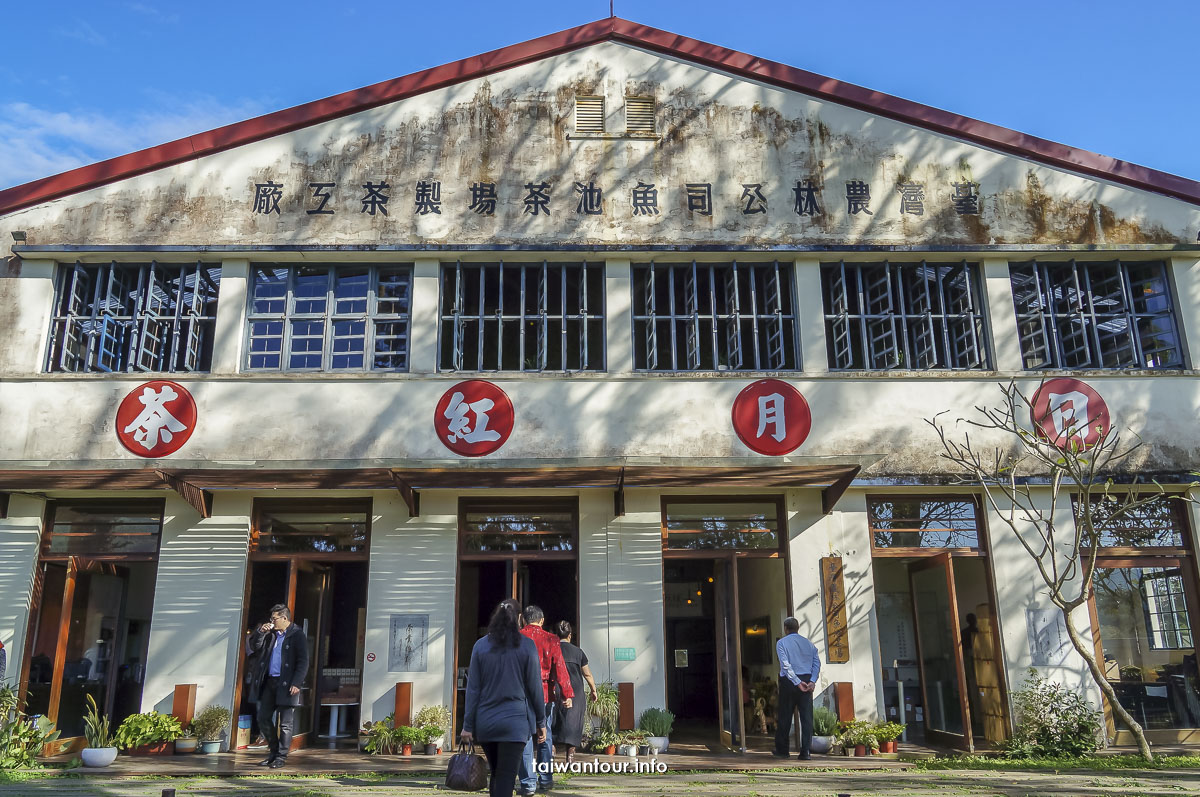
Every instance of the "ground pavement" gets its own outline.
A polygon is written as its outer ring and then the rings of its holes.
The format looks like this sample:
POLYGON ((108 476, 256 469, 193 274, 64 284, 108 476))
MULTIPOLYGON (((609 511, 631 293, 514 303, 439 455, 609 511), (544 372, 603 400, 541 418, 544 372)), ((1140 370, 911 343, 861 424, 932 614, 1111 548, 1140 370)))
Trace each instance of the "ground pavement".
MULTIPOLYGON (((754 772, 675 772, 641 775, 573 775, 559 778, 551 794, 563 797, 788 797, 799 795, 866 797, 953 797, 957 795, 1001 795, 1015 797, 1051 795, 1200 795, 1200 770, 1180 770, 1052 773, 1046 772, 939 771, 921 772, 899 768, 846 770, 813 768, 754 772)), ((174 789, 174 797, 424 797, 465 793, 440 791, 441 775, 360 773, 344 775, 278 776, 192 776, 188 777, 60 775, 20 783, 0 784, 0 794, 39 797, 162 797, 164 790, 174 789)))

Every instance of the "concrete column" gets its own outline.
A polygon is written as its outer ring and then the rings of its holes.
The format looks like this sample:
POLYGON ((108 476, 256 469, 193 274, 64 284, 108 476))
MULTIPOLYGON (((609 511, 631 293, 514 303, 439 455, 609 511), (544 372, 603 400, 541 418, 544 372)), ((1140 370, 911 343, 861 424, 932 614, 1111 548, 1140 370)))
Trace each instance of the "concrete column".
POLYGON ((882 720, 883 692, 879 682, 881 669, 878 625, 875 608, 875 590, 864 492, 850 491, 840 500, 836 512, 823 516, 819 490, 791 490, 788 495, 791 579, 794 605, 790 613, 800 621, 800 632, 816 644, 824 665, 817 687, 817 703, 822 704, 827 694, 832 709, 832 694, 826 691, 836 682, 853 683, 853 701, 857 719, 882 720), (825 556, 842 557, 850 656, 846 663, 829 663, 819 559, 825 556))
POLYGON ((439 278, 441 261, 434 259, 417 259, 414 264, 410 314, 409 348, 409 372, 416 374, 432 374, 438 371, 438 324, 440 293, 439 278))
POLYGON ((1021 352, 1009 271, 1009 264, 1006 259, 988 258, 983 261, 982 268, 987 321, 991 333, 995 370, 1005 372, 1020 372, 1024 368, 1021 352))
POLYGON ((15 683, 19 677, 24 654, 25 635, 28 627, 30 602, 38 560, 45 499, 23 495, 11 495, 7 517, 0 520, 0 640, 6 652, 7 669, 4 680, 9 683, 15 683))
POLYGON ((794 265, 796 314, 800 341, 800 358, 802 370, 810 374, 820 374, 829 372, 829 359, 826 339, 820 268, 820 260, 816 258, 798 258, 794 265))
POLYGON ((54 279, 56 264, 53 260, 24 260, 13 258, 5 270, 0 271, 0 302, 5 312, 3 340, 0 344, 0 374, 31 375, 43 372, 54 302, 54 279))
POLYGON ((373 499, 362 702, 362 722, 380 720, 394 711, 396 682, 412 682, 412 712, 426 705, 452 705, 455 687, 454 672, 455 643, 457 632, 454 613, 457 546, 457 496, 446 491, 430 491, 421 495, 421 516, 411 519, 398 491, 374 492, 373 499), (391 624, 392 614, 428 614, 428 631, 425 668, 417 672, 390 668, 391 624))
POLYGON ((580 554, 580 582, 595 596, 589 601, 586 592, 581 593, 582 647, 589 657, 592 669, 598 680, 633 683, 636 715, 650 707, 666 707, 665 666, 667 653, 663 636, 661 512, 658 492, 646 490, 630 490, 625 493, 626 515, 608 521, 606 533, 599 530, 598 521, 607 514, 612 518, 611 493, 586 494, 581 501, 581 522, 586 517, 594 539, 580 554), (617 661, 615 651, 620 648, 633 649, 633 660, 617 661), (605 557, 595 556, 601 535, 604 539, 605 557), (603 596, 605 603, 593 602, 603 596))
POLYGON ((1189 257, 1171 257, 1170 262, 1170 273, 1174 283, 1175 305, 1184 352, 1184 362, 1186 366, 1194 368, 1200 359, 1200 258, 1189 257))
POLYGON ((607 350, 606 355, 607 369, 610 374, 628 374, 634 371, 633 340, 634 334, 631 283, 631 261, 626 258, 606 259, 605 276, 606 327, 607 350))
POLYGON ((224 260, 221 265, 221 275, 215 324, 211 374, 232 374, 243 370, 243 358, 249 286, 249 260, 224 260))
POLYGON ((236 710, 232 705, 243 631, 242 620, 252 497, 238 492, 214 494, 212 518, 202 519, 192 506, 173 494, 167 498, 156 579, 142 709, 170 712, 174 686, 183 683, 197 683, 197 710, 214 703, 236 710))

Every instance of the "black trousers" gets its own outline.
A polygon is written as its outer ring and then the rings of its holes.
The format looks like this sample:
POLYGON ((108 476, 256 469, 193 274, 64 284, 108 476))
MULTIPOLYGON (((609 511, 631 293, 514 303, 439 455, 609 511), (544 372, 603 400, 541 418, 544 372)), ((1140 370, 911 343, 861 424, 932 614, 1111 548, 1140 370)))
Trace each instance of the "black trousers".
POLYGON ((257 718, 260 731, 266 740, 272 757, 286 758, 289 752, 295 724, 296 706, 277 704, 277 693, 278 679, 268 676, 261 687, 257 709, 257 718), (276 729, 276 713, 278 713, 278 733, 276 729))
POLYGON ((482 742, 481 746, 488 762, 491 773, 489 784, 489 797, 513 797, 518 771, 523 755, 525 742, 482 742))
MULTIPOLYGON (((802 691, 787 678, 780 676, 779 687, 775 750, 777 754, 787 755, 789 751, 789 737, 791 732, 794 709, 799 708, 801 731, 801 753, 810 753, 813 725, 813 693, 809 691, 802 691)), ((799 676, 802 682, 807 682, 810 677, 807 673, 799 676)))

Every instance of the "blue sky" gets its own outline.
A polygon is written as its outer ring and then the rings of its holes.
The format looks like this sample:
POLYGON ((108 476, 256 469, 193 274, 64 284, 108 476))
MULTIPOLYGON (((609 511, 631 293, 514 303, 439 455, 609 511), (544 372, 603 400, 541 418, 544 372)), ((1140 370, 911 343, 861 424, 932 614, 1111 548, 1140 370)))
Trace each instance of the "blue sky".
MULTIPOLYGON (((257 115, 377 82, 608 16, 608 0, 526 0, 522 2, 355 2, 166 2, 113 0, 51 3, 11 3, 4 9, 5 46, 0 65, 0 188, 17 184, 257 115)), ((615 0, 619 16, 1074 146, 1200 180, 1200 84, 1196 56, 1200 4, 1194 0, 1148 0, 1138 3, 1010 0, 998 3, 923 1, 913 2, 711 2, 707 0, 615 0)))

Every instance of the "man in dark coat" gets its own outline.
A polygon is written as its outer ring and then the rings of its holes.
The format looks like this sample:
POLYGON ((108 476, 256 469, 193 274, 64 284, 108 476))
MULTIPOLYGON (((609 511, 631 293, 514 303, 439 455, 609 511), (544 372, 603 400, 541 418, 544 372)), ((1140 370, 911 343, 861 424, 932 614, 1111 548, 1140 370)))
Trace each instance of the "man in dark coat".
POLYGON ((260 730, 268 742, 270 753, 259 765, 277 768, 285 767, 293 733, 296 707, 301 705, 301 687, 308 670, 310 658, 306 637, 301 628, 292 622, 291 612, 286 605, 278 604, 271 608, 269 621, 252 631, 246 643, 246 654, 252 658, 250 665, 249 699, 257 704, 257 717, 260 730), (276 712, 278 716, 279 729, 276 733, 276 712))

